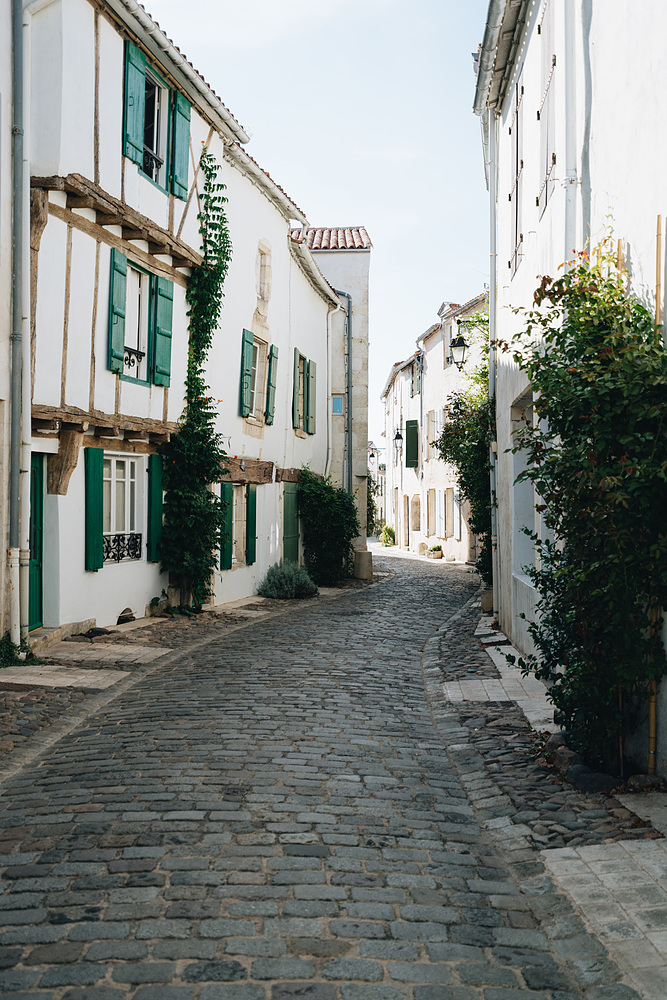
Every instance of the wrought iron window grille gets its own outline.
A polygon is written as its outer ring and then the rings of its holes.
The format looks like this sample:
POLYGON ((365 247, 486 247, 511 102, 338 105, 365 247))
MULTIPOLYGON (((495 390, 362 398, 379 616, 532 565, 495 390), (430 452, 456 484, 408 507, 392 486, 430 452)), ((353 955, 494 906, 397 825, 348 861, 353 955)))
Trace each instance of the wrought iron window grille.
POLYGON ((136 367, 138 367, 143 359, 146 355, 146 352, 127 346, 124 346, 124 366, 131 370, 136 367))
POLYGON ((118 563, 127 559, 140 559, 142 554, 142 537, 141 533, 119 533, 111 535, 105 535, 103 538, 103 559, 104 563, 113 561, 118 563))
POLYGON ((144 144, 143 157, 143 170, 151 179, 155 180, 156 175, 164 164, 164 159, 159 156, 149 147, 144 144))

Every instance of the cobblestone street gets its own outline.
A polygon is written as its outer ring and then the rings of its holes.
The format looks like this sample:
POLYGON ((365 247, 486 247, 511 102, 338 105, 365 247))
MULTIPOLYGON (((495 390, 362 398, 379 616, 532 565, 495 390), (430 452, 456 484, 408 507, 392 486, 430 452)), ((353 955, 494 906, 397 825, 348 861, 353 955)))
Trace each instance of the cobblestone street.
MULTIPOLYGON (((205 640, 142 668, 77 725, 6 779, 1 800, 0 990, 14 997, 63 1000, 399 1000, 630 1000, 637 995, 546 871, 539 848, 588 845, 640 835, 616 802, 554 786, 542 767, 519 761, 522 773, 502 771, 527 740, 525 718, 510 736, 502 727, 503 706, 516 714, 511 702, 493 702, 477 712, 444 699, 447 657, 455 659, 454 679, 466 676, 465 648, 473 639, 478 578, 465 568, 394 558, 395 576, 373 587, 353 589, 332 601, 309 602, 227 634, 211 629, 205 640), (472 632, 456 625, 470 619, 472 632)), ((477 643, 470 658, 470 677, 488 670, 477 643)))

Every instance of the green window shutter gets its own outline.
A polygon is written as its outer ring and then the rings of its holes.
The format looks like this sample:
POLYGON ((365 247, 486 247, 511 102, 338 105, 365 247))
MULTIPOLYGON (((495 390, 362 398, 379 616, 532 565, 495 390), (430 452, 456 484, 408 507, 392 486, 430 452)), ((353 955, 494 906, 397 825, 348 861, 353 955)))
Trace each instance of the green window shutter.
POLYGON ((268 362, 267 389, 265 417, 265 421, 267 425, 272 425, 274 420, 275 406, 275 395, 277 380, 277 371, 278 349, 275 345, 271 345, 269 349, 268 362))
POLYGON ((126 305, 127 258, 116 249, 112 248, 111 255, 109 314, 108 358, 108 368, 112 371, 122 373, 124 369, 124 349, 126 305))
POLYGON ((172 158, 171 183, 171 189, 174 195, 181 199, 186 200, 188 191, 188 172, 190 148, 190 130, 191 108, 187 100, 180 92, 176 91, 174 95, 172 158))
POLYGON ((84 448, 85 464, 84 470, 85 480, 85 570, 96 572, 103 564, 103 474, 104 452, 102 448, 84 448))
POLYGON ((173 283, 166 279, 158 276, 156 280, 156 292, 155 327, 153 361, 153 382, 157 385, 170 386, 172 328, 173 318, 173 283))
POLYGON ((242 336, 241 372, 240 391, 240 413, 244 418, 250 414, 252 374, 252 369, 254 334, 244 328, 242 336))
POLYGON ((306 405, 306 412, 305 429, 308 434, 314 434, 316 430, 316 363, 313 361, 309 361, 307 366, 306 405))
POLYGON ((299 351, 295 347, 294 352, 293 394, 292 416, 293 420, 293 427, 298 430, 300 421, 299 398, 299 381, 300 355, 299 351))
POLYGON ((148 506, 147 529, 147 558, 149 562, 160 562, 160 545, 162 533, 163 515, 162 509, 163 503, 163 492, 162 475, 163 471, 162 456, 155 454, 150 454, 148 461, 148 506))
POLYGON ((129 40, 126 44, 125 65, 125 98, 124 121, 124 154, 137 164, 143 165, 146 60, 145 55, 129 40))
POLYGON ((221 570, 231 569, 232 563, 233 521, 233 483, 224 481, 221 485, 221 502, 224 508, 223 515, 223 523, 221 535, 221 542, 220 565, 221 570))
POLYGON ((406 467, 411 468, 418 468, 418 420, 408 420, 406 423, 406 467))
POLYGON ((256 560, 256 484, 248 484, 246 487, 246 564, 251 566, 256 560))

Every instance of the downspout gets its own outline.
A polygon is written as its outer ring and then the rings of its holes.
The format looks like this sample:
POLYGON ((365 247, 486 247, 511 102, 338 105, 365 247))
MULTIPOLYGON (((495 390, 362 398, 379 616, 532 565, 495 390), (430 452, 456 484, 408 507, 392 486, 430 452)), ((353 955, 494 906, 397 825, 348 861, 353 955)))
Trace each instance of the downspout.
POLYGON ((353 467, 352 458, 352 306, 351 295, 347 292, 336 289, 334 289, 337 295, 348 299, 347 317, 347 430, 347 493, 353 494, 352 479, 352 471, 353 467))
MULTIPOLYGON (((17 429, 17 443, 20 434, 20 466, 12 461, 12 473, 19 476, 18 493, 19 508, 15 514, 18 526, 19 564, 19 632, 21 641, 27 638, 29 627, 30 494, 31 454, 31 393, 30 290, 30 174, 31 152, 30 110, 31 60, 31 34, 32 16, 50 4, 54 0, 33 0, 22 9, 20 23, 20 35, 14 34, 15 45, 14 70, 17 76, 17 53, 20 48, 21 79, 20 108, 18 114, 15 107, 15 138, 20 138, 20 160, 15 147, 14 172, 20 172, 20 204, 18 224, 16 219, 19 191, 15 186, 14 216, 14 268, 21 271, 17 285, 13 289, 14 323, 20 310, 20 327, 13 329, 12 368, 14 369, 14 347, 20 353, 19 385, 20 412, 16 407, 17 429)), ((12 370, 12 432, 14 429, 14 370, 12 370)), ((21 0, 13 0, 17 14, 21 11, 21 0)))
POLYGON ((564 259, 568 262, 572 261, 575 248, 576 238, 576 198, 578 179, 577 175, 576 126, 576 103, 574 13, 573 0, 564 0, 564 31, 565 77, 565 253, 564 259))
POLYGON ((20 641, 20 581, 19 577, 20 545, 20 476, 21 444, 23 288, 23 211, 24 207, 23 156, 24 115, 22 13, 22 0, 12 0, 12 24, 13 72, 12 87, 13 109, 12 146, 12 190, 13 210, 12 233, 12 305, 10 419, 10 485, 9 508, 9 545, 8 549, 10 604, 10 639, 17 645, 20 641))
MULTIPOLYGON (((489 163, 488 167, 490 214, 490 241, 489 314, 489 398, 495 411, 497 356, 497 119, 495 113, 487 112, 487 120, 483 124, 489 134, 489 163)), ((493 440, 490 446, 491 535, 492 553, 493 601, 494 609, 500 618, 501 608, 500 563, 498 539, 497 504, 497 440, 493 440)))
POLYGON ((332 458, 333 444, 333 426, 332 405, 331 401, 332 395, 332 368, 331 345, 331 325, 334 314, 342 310, 340 305, 336 307, 332 305, 328 308, 327 319, 327 449, 325 467, 325 477, 330 476, 332 458))

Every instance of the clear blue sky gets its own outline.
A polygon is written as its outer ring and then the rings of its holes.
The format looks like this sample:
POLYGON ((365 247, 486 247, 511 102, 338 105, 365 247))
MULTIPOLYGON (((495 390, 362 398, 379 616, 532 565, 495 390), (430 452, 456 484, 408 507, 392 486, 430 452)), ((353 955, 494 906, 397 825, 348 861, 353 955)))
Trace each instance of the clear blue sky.
POLYGON ((479 121, 472 113, 474 82, 471 54, 483 37, 488 0, 339 0, 165 0, 143 0, 148 11, 188 57, 252 137, 246 148, 305 212, 312 226, 365 225, 375 246, 371 254, 369 436, 379 443, 383 424, 379 396, 392 364, 414 352, 416 338, 433 323, 442 300, 466 302, 488 282, 488 197, 485 186, 479 121))

